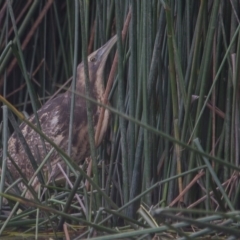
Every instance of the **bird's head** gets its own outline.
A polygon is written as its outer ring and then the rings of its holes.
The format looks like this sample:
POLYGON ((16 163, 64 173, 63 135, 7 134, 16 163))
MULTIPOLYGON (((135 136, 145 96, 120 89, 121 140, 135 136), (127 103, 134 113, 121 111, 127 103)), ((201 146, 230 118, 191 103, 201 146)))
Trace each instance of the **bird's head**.
MULTIPOLYGON (((103 74, 105 67, 107 59, 112 48, 116 42, 117 40, 117 36, 115 35, 114 37, 109 40, 106 44, 88 56, 88 64, 89 74, 90 86, 90 90, 93 96, 90 96, 98 100, 102 99, 105 87, 104 88, 103 74)), ((76 91, 79 92, 85 92, 85 82, 84 65, 82 62, 78 67, 77 73, 78 71, 77 82, 76 91)))

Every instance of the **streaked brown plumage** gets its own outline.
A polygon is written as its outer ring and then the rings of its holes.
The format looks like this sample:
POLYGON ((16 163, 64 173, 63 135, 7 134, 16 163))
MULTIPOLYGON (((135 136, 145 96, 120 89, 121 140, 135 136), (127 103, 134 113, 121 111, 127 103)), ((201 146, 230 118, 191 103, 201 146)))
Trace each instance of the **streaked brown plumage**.
MULTIPOLYGON (((67 152, 68 146, 69 123, 71 98, 72 92, 68 91, 49 101, 37 111, 42 131, 60 147, 67 152)), ((76 94, 75 99, 75 103, 71 157, 74 161, 78 163, 86 157, 90 155, 90 150, 88 138, 86 103, 85 99, 76 94)), ((103 98, 104 90, 103 77, 103 73, 107 57, 116 41, 116 35, 102 47, 90 55, 88 57, 88 61, 91 92, 91 97, 101 102, 103 98)), ((34 171, 30 162, 20 141, 15 133, 13 133, 8 142, 8 151, 9 153, 28 180, 33 176, 34 171)), ((39 135, 25 123, 21 123, 20 128, 26 140, 35 159, 41 161, 44 159, 45 155, 39 135)), ((77 69, 77 73, 76 92, 85 94, 85 80, 83 63, 80 63, 77 69)), ((55 177, 59 174, 55 163, 62 162, 61 158, 55 150, 50 158, 51 166, 53 171, 50 175, 55 177)), ((15 180, 21 176, 8 158, 8 168, 15 180)), ((96 105, 93 105, 93 119, 94 125, 96 128, 100 111, 100 107, 96 105)), ((96 146, 100 143, 106 130, 106 124, 102 127, 99 140, 96 146)), ((33 186, 36 191, 40 185, 36 176, 33 186)), ((52 147, 50 144, 46 142, 46 147, 48 153, 52 147)), ((32 123, 36 123, 34 115, 29 118, 32 123)), ((22 191, 25 187, 21 182, 20 187, 22 191)), ((108 118, 109 114, 105 110, 105 117, 108 118)), ((48 167, 44 167, 44 171, 47 171, 48 167)))

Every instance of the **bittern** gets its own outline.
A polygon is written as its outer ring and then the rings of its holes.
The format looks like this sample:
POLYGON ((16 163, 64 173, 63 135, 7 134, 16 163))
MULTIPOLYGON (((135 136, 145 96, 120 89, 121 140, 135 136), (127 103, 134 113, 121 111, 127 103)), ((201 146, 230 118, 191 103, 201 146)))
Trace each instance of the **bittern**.
MULTIPOLYGON (((69 91, 66 92, 47 102, 37 112, 42 132, 57 144, 62 149, 67 152, 68 145, 70 110, 71 99, 72 93, 69 91)), ((90 155, 90 147, 88 135, 88 126, 86 104, 86 100, 77 94, 75 97, 75 102, 73 126, 73 131, 71 151, 71 158, 77 163, 79 163, 90 155)), ((102 103, 105 89, 103 79, 103 74, 107 59, 110 51, 116 42, 117 37, 115 36, 105 44, 105 45, 88 56, 88 61, 90 84, 90 97, 102 103)), ((18 138, 16 133, 13 133, 8 142, 8 151, 10 155, 25 176, 28 181, 34 175, 34 170, 30 161, 23 147, 21 142, 18 138)), ((38 161, 38 164, 45 158, 46 154, 43 147, 41 138, 38 133, 33 130, 30 126, 25 123, 21 123, 20 129, 29 146, 33 156, 38 161)), ((85 94, 85 80, 84 67, 83 63, 80 63, 77 68, 76 94, 77 93, 85 94)), ((60 155, 54 150, 49 160, 51 165, 52 173, 47 174, 56 177, 59 172, 56 165, 58 163, 64 164, 60 155)), ((94 103, 92 107, 93 113, 93 123, 95 128, 96 128, 100 113, 100 107, 94 103)), ((14 179, 18 179, 20 176, 18 171, 8 158, 7 163, 8 168, 14 179)), ((107 127, 107 121, 103 121, 106 123, 102 126, 98 142, 94 144, 98 145, 102 140, 107 127)), ((37 191, 40 185, 37 176, 32 185, 35 190, 37 191)), ((44 143, 48 153, 52 147, 48 142, 44 143)), ((35 124, 36 120, 33 114, 28 120, 35 124)), ((105 111, 104 118, 109 119, 109 112, 105 111)), ((21 190, 25 189, 25 185, 21 182, 19 186, 21 190)), ((48 172, 48 168, 44 166, 43 170, 48 172)))

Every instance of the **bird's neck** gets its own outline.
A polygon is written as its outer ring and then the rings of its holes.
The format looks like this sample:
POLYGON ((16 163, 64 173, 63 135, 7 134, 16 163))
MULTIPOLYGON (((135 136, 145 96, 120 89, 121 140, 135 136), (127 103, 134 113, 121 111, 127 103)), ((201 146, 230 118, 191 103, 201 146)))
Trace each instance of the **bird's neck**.
MULTIPOLYGON (((89 97, 94 99, 100 102, 102 101, 104 93, 104 86, 102 81, 102 77, 100 77, 96 71, 90 71, 89 73, 90 83, 89 88, 89 92, 90 96, 89 97)), ((77 94, 86 95, 86 92, 85 87, 86 89, 85 82, 85 75, 83 69, 79 67, 78 69, 76 85, 75 92, 76 90, 76 98, 81 98, 83 97, 77 94)), ((102 75, 101 72, 100 75, 102 75)))

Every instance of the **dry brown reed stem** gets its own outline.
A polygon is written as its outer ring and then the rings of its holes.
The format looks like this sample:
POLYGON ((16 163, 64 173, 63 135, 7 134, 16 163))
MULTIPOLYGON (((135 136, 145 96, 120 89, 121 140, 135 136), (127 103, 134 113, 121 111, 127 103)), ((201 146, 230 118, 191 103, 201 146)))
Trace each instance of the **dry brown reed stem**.
MULTIPOLYGON (((34 77, 39 70, 43 64, 44 62, 44 58, 38 65, 34 71, 33 72, 31 76, 31 80, 33 80, 36 84, 37 86, 41 87, 41 86, 38 82, 34 80, 34 77)), ((20 91, 26 86, 26 82, 24 82, 21 86, 10 93, 5 97, 8 98, 13 95, 20 91)))
MULTIPOLYGON (((202 202, 207 198, 207 195, 206 195, 202 197, 193 203, 188 206, 187 205, 187 209, 190 209, 196 206, 202 202)), ((240 177, 238 176, 232 176, 231 178, 227 180, 223 183, 221 184, 223 188, 224 187, 227 185, 228 185, 228 183, 236 180, 240 177)), ((209 192, 209 198, 210 196, 212 200, 212 196, 214 195, 214 192, 213 191, 209 192)), ((216 189, 218 192, 219 188, 219 187, 217 187, 216 189)), ((214 200, 212 201, 216 201, 216 202, 218 201, 214 200)))
MULTIPOLYGON (((117 68, 118 60, 118 55, 116 51, 112 66, 107 83, 106 89, 104 95, 103 101, 102 103, 106 105, 107 105, 108 101, 108 97, 113 84, 114 76, 117 68)), ((102 125, 104 116, 104 113, 105 109, 103 108, 101 108, 101 110, 99 118, 95 135, 95 143, 97 143, 102 125)), ((126 36, 130 21, 131 17, 131 10, 129 10, 127 17, 125 21, 124 26, 122 32, 122 39, 124 43, 126 36)))
POLYGON ((88 55, 92 52, 94 41, 95 29, 96 25, 96 21, 94 21, 94 23, 91 28, 91 32, 88 46, 88 55))
MULTIPOLYGON (((106 105, 108 102, 108 97, 113 84, 114 76, 117 68, 118 60, 118 55, 116 51, 114 58, 112 66, 107 83, 107 85, 105 91, 103 101, 102 103, 106 105)), ((95 134, 95 143, 98 143, 98 140, 100 132, 104 118, 104 114, 105 110, 104 108, 101 108, 101 110, 97 126, 95 134)), ((129 10, 127 17, 125 21, 124 26, 122 32, 122 40, 124 41, 126 37, 127 32, 129 25, 131 17, 131 10, 129 10)), ((92 171, 92 161, 90 161, 87 172, 88 176, 90 176, 92 171)), ((86 179, 85 185, 87 190, 89 189, 89 183, 86 179)))
MULTIPOLYGON (((50 0, 46 2, 46 4, 39 15, 32 27, 28 33, 28 34, 23 42, 21 49, 24 50, 31 39, 47 12, 51 6, 54 0, 50 0)), ((17 60, 15 57, 10 64, 7 70, 7 75, 9 75, 9 74, 15 66, 17 62, 17 60)), ((0 87, 3 83, 3 78, 1 78, 0 83, 0 87)))
POLYGON ((67 228, 67 224, 65 222, 63 225, 64 235, 65 233, 65 238, 66 240, 70 240, 70 236, 67 228))
MULTIPOLYGON (((32 2, 32 0, 29 0, 21 11, 19 15, 17 16, 16 20, 16 24, 19 22, 24 15, 24 13, 25 15, 27 11, 29 6, 32 2)), ((11 27, 10 31, 8 33, 8 37, 10 37, 10 35, 11 35, 13 31, 13 27, 11 27)))
MULTIPOLYGON (((7 0, 2 7, 0 11, 0 23, 2 23, 2 20, 4 16, 5 11, 6 13, 7 5, 7 0)), ((2 27, 1 24, 0 26, 2 27)))
POLYGON ((178 201, 182 199, 184 195, 198 180, 204 175, 205 175, 205 173, 202 169, 194 178, 185 188, 178 196, 178 197, 173 200, 169 205, 169 207, 171 207, 175 205, 178 201))
MULTIPOLYGON (((20 14, 17 16, 16 20, 16 24, 18 24, 18 23, 24 15, 28 9, 29 6, 32 2, 32 0, 27 0, 29 1, 25 4, 24 8, 22 8, 20 14)), ((7 0, 1 9, 0 12, 0 23, 2 23, 2 20, 6 12, 7 8, 7 0)), ((13 27, 10 27, 12 28, 8 31, 8 35, 7 33, 8 38, 10 37, 13 31, 13 27)), ((3 46, 4 42, 1 46, 1 48, 5 47, 3 46)), ((1 25, 0 25, 1 27, 3 26, 1 25)))

